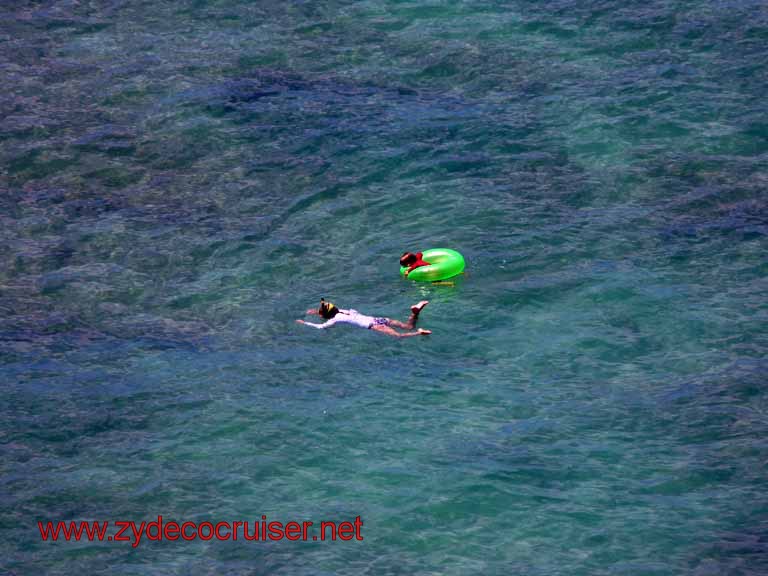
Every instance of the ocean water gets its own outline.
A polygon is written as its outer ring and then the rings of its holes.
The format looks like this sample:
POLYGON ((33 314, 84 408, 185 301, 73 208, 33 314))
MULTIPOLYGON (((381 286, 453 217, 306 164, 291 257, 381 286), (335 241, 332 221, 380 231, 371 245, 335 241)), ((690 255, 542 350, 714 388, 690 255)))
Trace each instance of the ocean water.
POLYGON ((755 575, 768 573, 768 104, 768 7, 760 0, 406 1, 51 0, 2 2, 0 17, 0 574, 235 575, 755 575), (178 521, 346 521, 361 516, 363 541, 287 542, 42 542, 36 522, 64 520, 154 521, 158 515, 178 521), (375 315, 404 318, 411 303, 429 299, 420 322, 433 336, 398 340, 349 326, 316 332, 293 322, 322 298, 375 315), (464 253, 468 272, 449 287, 401 280, 397 260, 403 251, 445 246, 464 253))

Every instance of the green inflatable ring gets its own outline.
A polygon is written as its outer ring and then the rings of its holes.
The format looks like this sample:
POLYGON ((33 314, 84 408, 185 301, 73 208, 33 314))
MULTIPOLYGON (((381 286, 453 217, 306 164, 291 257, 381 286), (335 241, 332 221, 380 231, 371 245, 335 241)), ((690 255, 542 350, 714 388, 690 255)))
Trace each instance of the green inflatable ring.
MULTIPOLYGON (((422 259, 430 263, 430 266, 422 266, 412 270, 406 278, 417 281, 427 281, 429 282, 447 279, 462 273, 465 267, 465 261, 462 255, 455 250, 442 248, 437 248, 424 251, 422 259)), ((404 276, 407 269, 406 267, 400 267, 400 274, 404 276)))

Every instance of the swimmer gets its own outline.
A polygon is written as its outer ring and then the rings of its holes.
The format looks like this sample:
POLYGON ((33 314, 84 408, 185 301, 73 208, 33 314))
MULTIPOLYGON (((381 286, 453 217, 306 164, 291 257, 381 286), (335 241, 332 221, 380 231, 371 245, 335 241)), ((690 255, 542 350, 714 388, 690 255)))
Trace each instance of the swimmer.
POLYGON ((411 314, 407 322, 403 322, 385 317, 375 317, 364 315, 352 309, 341 309, 332 303, 321 298, 319 309, 309 309, 306 313, 312 315, 319 315, 327 321, 321 324, 311 323, 300 319, 296 322, 319 329, 329 328, 335 324, 343 323, 374 330, 387 335, 399 338, 431 334, 430 330, 420 328, 416 331, 406 332, 398 332, 394 327, 406 330, 413 330, 422 309, 429 303, 425 300, 411 306, 411 314))
POLYGON ((407 267, 407 269, 404 273, 405 278, 413 270, 419 267, 431 265, 430 263, 423 260, 423 252, 412 253, 410 252, 404 252, 400 259, 400 265, 403 267, 407 267))

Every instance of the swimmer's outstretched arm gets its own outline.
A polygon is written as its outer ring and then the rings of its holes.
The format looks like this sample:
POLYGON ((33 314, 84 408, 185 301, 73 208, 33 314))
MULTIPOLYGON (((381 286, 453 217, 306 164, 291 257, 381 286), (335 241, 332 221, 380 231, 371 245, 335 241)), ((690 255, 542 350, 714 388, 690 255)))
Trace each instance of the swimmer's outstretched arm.
POLYGON ((301 319, 296 320, 296 322, 304 325, 319 329, 325 329, 335 324, 337 319, 333 318, 321 324, 307 322, 301 319))

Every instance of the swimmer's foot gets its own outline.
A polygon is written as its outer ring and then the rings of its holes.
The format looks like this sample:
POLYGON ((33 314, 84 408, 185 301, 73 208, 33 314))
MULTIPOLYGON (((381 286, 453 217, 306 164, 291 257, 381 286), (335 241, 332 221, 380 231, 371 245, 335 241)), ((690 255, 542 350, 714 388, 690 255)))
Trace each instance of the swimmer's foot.
POLYGON ((419 327, 418 332, 421 335, 429 335, 432 333, 431 330, 424 329, 419 327))
POLYGON ((414 315, 418 315, 421 311, 429 302, 429 301, 424 300, 416 304, 411 307, 411 311, 414 315))

